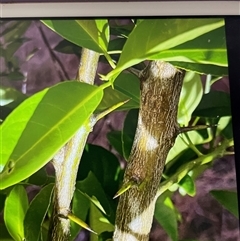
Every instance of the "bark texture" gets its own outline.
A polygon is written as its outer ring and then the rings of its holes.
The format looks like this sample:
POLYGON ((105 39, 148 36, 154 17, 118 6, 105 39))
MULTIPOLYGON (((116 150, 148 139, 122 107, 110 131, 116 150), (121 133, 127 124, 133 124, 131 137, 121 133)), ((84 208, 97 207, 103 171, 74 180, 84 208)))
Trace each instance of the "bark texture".
MULTIPOLYGON (((78 168, 81 158, 86 142, 87 138, 93 127, 96 121, 94 117, 92 116, 88 126, 82 126, 68 143, 63 147, 61 149, 58 154, 54 157, 52 162, 55 169, 55 175, 56 177, 54 193, 54 207, 51 228, 48 230, 53 230, 49 234, 48 240, 55 241, 68 241, 70 236, 70 221, 67 216, 71 208, 71 202, 75 190, 75 186, 78 168)), ((80 64, 79 69, 77 76, 77 81, 84 82, 90 84, 94 84, 94 81, 98 64, 99 54, 91 50, 83 48, 81 56, 80 64)))
POLYGON ((179 127, 177 121, 177 114, 179 98, 183 81, 184 73, 168 63, 160 61, 152 61, 142 73, 140 78, 141 82, 141 97, 137 128, 133 145, 125 173, 123 184, 132 183, 132 187, 120 196, 116 217, 116 223, 113 241, 147 241, 149 238, 149 233, 151 228, 158 188, 168 152, 172 147, 179 132, 179 127))

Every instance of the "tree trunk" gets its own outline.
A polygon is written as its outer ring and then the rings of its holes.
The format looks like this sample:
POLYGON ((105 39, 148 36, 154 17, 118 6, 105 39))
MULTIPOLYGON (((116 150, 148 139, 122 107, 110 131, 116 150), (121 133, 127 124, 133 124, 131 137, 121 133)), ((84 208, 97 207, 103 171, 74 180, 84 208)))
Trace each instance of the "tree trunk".
POLYGON ((179 126, 177 122, 177 114, 179 98, 183 80, 184 73, 168 63, 160 61, 152 61, 142 73, 141 78, 141 97, 137 128, 133 145, 124 177, 123 185, 132 184, 131 188, 122 194, 120 198, 117 210, 115 229, 113 241, 145 241, 149 240, 149 235, 153 219, 155 204, 157 197, 157 192, 168 152, 172 147, 179 132, 179 126))

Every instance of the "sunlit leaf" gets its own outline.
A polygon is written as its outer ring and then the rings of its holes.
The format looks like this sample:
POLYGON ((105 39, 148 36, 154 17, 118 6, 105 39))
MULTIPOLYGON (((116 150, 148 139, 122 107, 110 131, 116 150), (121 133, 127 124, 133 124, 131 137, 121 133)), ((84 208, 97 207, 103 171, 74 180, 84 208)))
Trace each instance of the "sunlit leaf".
POLYGON ((184 78, 183 86, 181 91, 179 103, 178 108, 178 122, 179 124, 187 126, 189 122, 191 119, 193 111, 195 110, 201 100, 203 92, 203 89, 200 77, 199 75, 193 72, 187 72, 184 78))
POLYGON ((106 53, 107 51, 109 39, 109 28, 107 19, 87 20, 57 20, 41 20, 44 24, 67 40, 79 46, 93 50, 100 53, 106 53))
POLYGON ((155 55, 150 57, 150 59, 155 60, 160 59, 171 63, 171 61, 186 62, 191 62, 221 66, 226 67, 228 66, 227 53, 225 34, 224 27, 222 27, 217 29, 210 32, 204 34, 194 39, 167 50, 165 50, 155 55))
POLYGON ((11 191, 7 197, 5 202, 4 213, 4 218, 5 224, 8 230, 9 234, 13 237, 15 241, 20 241, 24 240, 25 237, 24 232, 24 227, 23 223, 26 211, 27 211, 28 205, 28 199, 27 194, 23 186, 19 185, 16 185, 11 191))
POLYGON ((3 189, 25 179, 41 168, 53 157, 60 147, 68 141, 81 126, 86 129, 89 125, 89 118, 101 100, 103 93, 102 88, 86 84, 73 81, 65 82, 44 90, 32 96, 26 100, 11 113, 0 127, 0 141, 2 144, 0 170, 0 179, 1 177, 0 189, 3 189))
POLYGON ((192 176, 186 175, 179 183, 179 192, 184 196, 185 194, 189 194, 188 195, 193 197, 194 195, 195 197, 196 191, 195 184, 192 178, 190 177, 192 176))
POLYGON ((124 46, 116 69, 115 69, 107 75, 107 79, 113 79, 123 70, 153 56, 162 51, 170 49, 194 39, 206 33, 223 26, 224 25, 224 21, 220 19, 212 19, 208 18, 202 19, 177 19, 145 19, 138 24, 133 30, 129 36, 124 46))

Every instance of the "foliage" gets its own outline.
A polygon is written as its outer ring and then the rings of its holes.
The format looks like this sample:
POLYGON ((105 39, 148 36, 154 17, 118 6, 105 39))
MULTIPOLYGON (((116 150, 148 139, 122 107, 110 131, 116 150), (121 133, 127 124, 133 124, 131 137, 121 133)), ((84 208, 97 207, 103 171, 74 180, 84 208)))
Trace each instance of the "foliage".
MULTIPOLYGON (((26 100, 12 90, 1 89, 1 105, 7 105, 16 99, 23 102, 19 105, 13 105, 0 126, 1 150, 0 171, 1 207, 4 213, 5 228, 9 232, 0 232, 0 240, 23 240, 24 236, 28 240, 47 240, 47 232, 52 209, 51 198, 54 178, 46 174, 44 167, 64 144, 70 139, 79 128, 92 128, 90 115, 99 113, 123 101, 130 100, 117 110, 128 111, 122 130, 108 133, 108 141, 126 161, 130 153, 136 127, 140 95, 140 85, 138 77, 134 74, 145 67, 146 61, 161 59, 187 71, 184 81, 179 104, 178 121, 182 127, 190 125, 212 125, 208 130, 197 130, 179 136, 168 157, 161 185, 167 185, 156 204, 155 217, 173 241, 178 241, 177 224, 180 220, 178 211, 170 199, 177 190, 183 195, 195 196, 196 192, 195 183, 196 179, 214 158, 225 154, 216 152, 215 142, 220 138, 227 139, 227 147, 232 145, 230 99, 229 94, 218 91, 205 92, 201 80, 203 74, 212 76, 212 82, 205 83, 210 86, 217 79, 227 74, 227 63, 224 28, 224 21, 220 19, 162 19, 131 20, 127 25, 116 25, 116 22, 103 19, 99 20, 45 20, 41 22, 66 39, 55 49, 58 51, 71 52, 78 47, 89 48, 102 54, 101 61, 108 64, 112 69, 106 76, 99 74, 106 83, 96 86, 70 81, 58 84, 33 95, 26 100), (27 201, 25 187, 36 185, 42 189, 29 204, 27 201), (13 220, 13 209, 18 209, 17 218, 13 220), (201 156, 201 162, 197 165, 191 165, 201 156), (20 97, 9 97, 7 91, 13 93, 20 97), (211 148, 206 148, 206 142, 211 148)), ((72 213, 89 224, 92 229, 97 231, 99 235, 91 234, 91 240, 108 240, 112 235, 117 203, 112 198, 121 185, 123 172, 115 155, 103 148, 89 144, 85 148, 79 169, 75 192, 72 204, 72 213)), ((2 48, 3 57, 8 64, 11 58, 23 40, 22 35, 30 22, 13 21, 1 34, 6 44, 2 48)), ((237 210, 222 202, 226 196, 232 200, 232 194, 221 191, 212 193, 225 207, 237 216, 237 210)), ((75 238, 81 228, 71 221, 71 241, 75 238)), ((13 72, 9 70, 3 73, 10 78, 11 73, 17 73, 18 69, 15 65, 13 72)), ((231 202, 235 207, 237 202, 231 202)))

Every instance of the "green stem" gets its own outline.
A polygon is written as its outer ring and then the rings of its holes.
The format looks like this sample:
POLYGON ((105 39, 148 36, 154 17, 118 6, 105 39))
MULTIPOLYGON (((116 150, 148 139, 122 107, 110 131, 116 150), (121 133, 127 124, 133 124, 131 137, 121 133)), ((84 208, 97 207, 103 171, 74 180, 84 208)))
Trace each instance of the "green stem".
POLYGON ((188 143, 187 145, 199 156, 202 156, 203 155, 192 142, 188 134, 189 133, 184 133, 185 137, 186 136, 188 143))
POLYGON ((205 155, 200 156, 196 159, 180 167, 180 169, 172 176, 167 180, 161 183, 158 189, 157 195, 159 196, 171 187, 173 184, 178 183, 192 170, 202 165, 209 163, 217 158, 221 157, 228 154, 226 150, 226 148, 232 145, 232 139, 228 140, 224 140, 221 145, 216 148, 212 152, 205 155))

